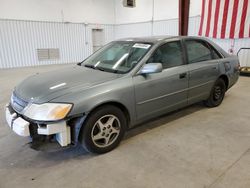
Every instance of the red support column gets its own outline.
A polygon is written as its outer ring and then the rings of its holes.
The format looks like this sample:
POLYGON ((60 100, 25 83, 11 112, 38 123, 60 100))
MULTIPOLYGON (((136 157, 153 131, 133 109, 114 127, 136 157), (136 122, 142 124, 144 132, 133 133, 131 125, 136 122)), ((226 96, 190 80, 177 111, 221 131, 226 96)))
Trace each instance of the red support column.
POLYGON ((188 28, 189 14, 190 0, 179 0, 179 35, 182 36, 186 36, 188 33, 188 28))

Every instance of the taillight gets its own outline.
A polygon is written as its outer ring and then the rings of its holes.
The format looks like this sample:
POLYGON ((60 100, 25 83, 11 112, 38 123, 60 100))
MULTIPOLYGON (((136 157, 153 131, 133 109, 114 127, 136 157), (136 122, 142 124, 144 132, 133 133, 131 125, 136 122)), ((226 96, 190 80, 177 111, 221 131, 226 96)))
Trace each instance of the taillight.
POLYGON ((237 68, 239 71, 240 69, 240 63, 237 63, 236 69, 237 68))
POLYGON ((237 69, 235 70, 240 70, 240 63, 238 61, 235 68, 237 69))

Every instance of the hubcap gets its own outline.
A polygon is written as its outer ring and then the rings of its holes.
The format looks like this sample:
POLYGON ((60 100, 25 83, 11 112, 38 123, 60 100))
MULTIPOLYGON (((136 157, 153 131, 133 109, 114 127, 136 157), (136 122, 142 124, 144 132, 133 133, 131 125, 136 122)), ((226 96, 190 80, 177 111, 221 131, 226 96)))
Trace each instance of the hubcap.
POLYGON ((219 86, 215 86, 214 91, 214 98, 215 100, 219 100, 221 98, 222 92, 222 88, 219 86))
POLYGON ((112 115, 106 115, 104 116, 103 116, 96 121, 92 129, 91 133, 91 137, 94 144, 99 147, 106 147, 110 145, 115 142, 119 135, 121 126, 120 123, 119 119, 116 116, 112 115))

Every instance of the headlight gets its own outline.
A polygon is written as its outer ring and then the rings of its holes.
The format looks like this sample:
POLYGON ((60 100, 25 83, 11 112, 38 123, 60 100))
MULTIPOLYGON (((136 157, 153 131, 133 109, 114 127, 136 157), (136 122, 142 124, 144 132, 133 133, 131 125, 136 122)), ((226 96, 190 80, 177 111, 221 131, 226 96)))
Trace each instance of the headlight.
POLYGON ((72 107, 72 104, 51 103, 50 103, 46 103, 42 104, 32 104, 27 107, 24 112, 24 115, 29 118, 34 120, 41 121, 53 121, 60 120, 66 117, 72 107))

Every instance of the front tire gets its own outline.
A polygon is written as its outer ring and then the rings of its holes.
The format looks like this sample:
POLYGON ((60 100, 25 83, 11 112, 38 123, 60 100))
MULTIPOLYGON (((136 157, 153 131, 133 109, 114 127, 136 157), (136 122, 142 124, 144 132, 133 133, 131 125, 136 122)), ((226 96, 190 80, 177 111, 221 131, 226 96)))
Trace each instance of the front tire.
POLYGON ((215 107, 219 106, 222 102, 224 98, 226 90, 226 88, 225 81, 223 79, 219 78, 215 83, 211 91, 209 98, 205 101, 205 105, 209 107, 215 107))
POLYGON ((83 147, 88 151, 92 153, 96 153, 100 154, 108 152, 112 150, 118 146, 124 135, 127 126, 126 123, 127 122, 124 113, 118 108, 114 106, 110 105, 106 105, 96 109, 91 113, 82 127, 80 141, 83 147))

